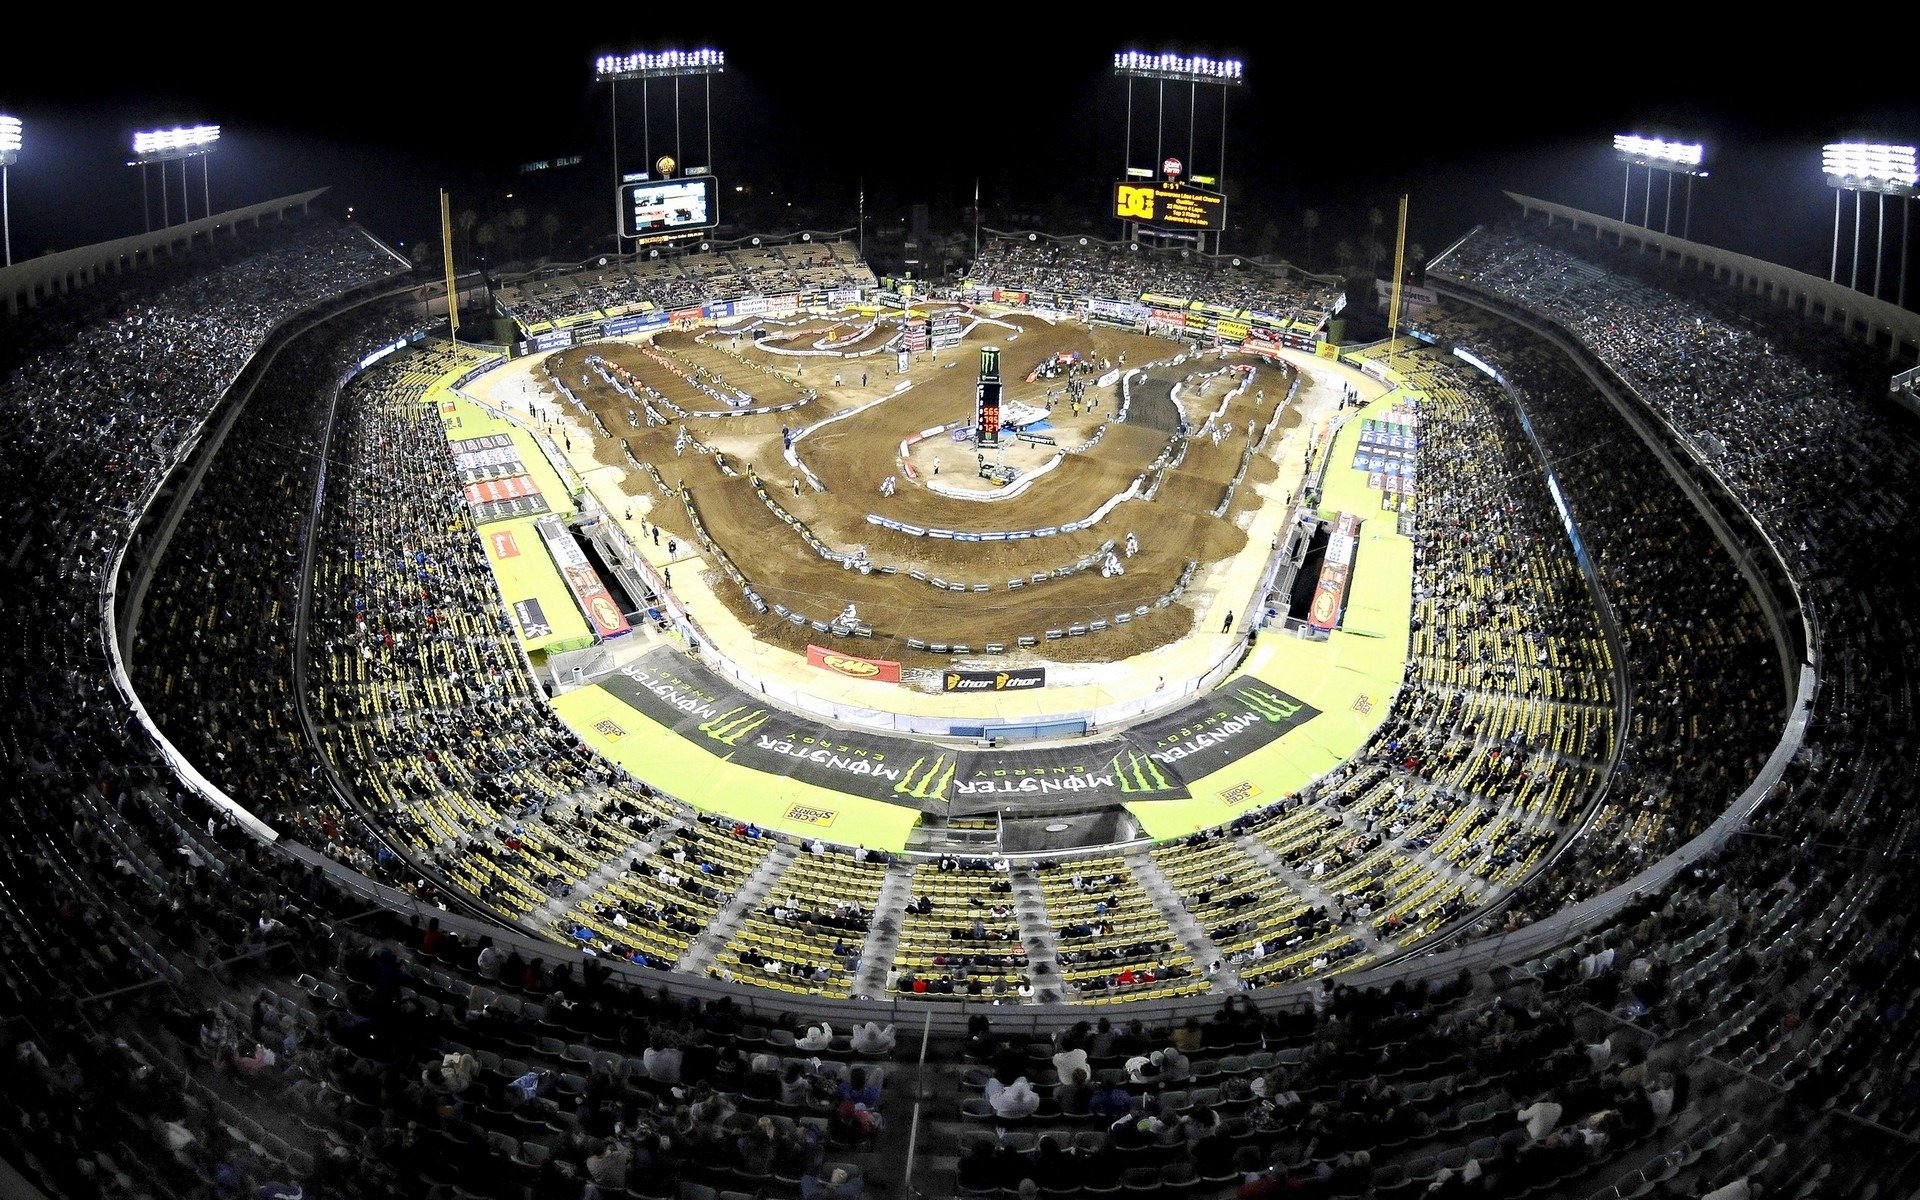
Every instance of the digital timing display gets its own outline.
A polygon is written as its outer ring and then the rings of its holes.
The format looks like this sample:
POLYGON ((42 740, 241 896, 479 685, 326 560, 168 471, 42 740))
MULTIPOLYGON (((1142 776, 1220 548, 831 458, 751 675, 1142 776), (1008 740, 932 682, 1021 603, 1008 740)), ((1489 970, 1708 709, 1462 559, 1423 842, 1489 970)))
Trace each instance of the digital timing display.
POLYGON ((628 238, 696 231, 717 225, 717 180, 711 175, 678 179, 624 184, 618 189, 618 206, 621 236, 628 238))
POLYGON ((1213 231, 1224 228, 1224 198, 1221 194, 1160 182, 1123 182, 1115 185, 1113 215, 1121 220, 1154 226, 1213 231))

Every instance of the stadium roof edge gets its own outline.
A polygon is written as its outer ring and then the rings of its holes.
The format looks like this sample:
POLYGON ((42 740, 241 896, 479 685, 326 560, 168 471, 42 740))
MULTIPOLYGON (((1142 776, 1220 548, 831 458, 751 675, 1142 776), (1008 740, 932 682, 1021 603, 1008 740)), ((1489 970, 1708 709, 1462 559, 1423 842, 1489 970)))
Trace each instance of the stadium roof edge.
POLYGON ((1890 356, 1911 364, 1920 359, 1920 315, 1846 286, 1760 259, 1702 244, 1590 212, 1508 191, 1503 193, 1521 207, 1523 214, 1543 214, 1549 221, 1566 220, 1576 229, 1592 229, 1597 236, 1658 251, 1664 260, 1671 259, 1722 278, 1741 291, 1769 299, 1809 319, 1828 324, 1843 320, 1847 338, 1875 345, 1883 337, 1890 342, 1890 356))
POLYGON ((197 239, 211 240, 217 231, 244 224, 257 224, 264 218, 281 218, 296 209, 305 212, 329 187, 321 187, 140 234, 39 256, 0 269, 0 295, 4 295, 7 314, 17 314, 23 306, 31 308, 41 299, 89 285, 102 274, 122 272, 155 262, 156 256, 190 248, 197 239))

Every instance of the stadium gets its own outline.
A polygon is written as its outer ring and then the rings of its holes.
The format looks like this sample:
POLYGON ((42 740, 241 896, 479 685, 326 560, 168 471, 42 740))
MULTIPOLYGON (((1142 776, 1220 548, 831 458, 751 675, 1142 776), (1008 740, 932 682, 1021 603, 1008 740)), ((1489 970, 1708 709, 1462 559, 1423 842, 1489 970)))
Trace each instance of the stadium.
MULTIPOLYGON (((1297 256, 1239 249, 1237 163, 1265 142, 1228 129, 1261 60, 1123 49, 1097 65, 1116 142, 1087 219, 1050 224, 972 202, 936 266, 925 208, 871 232, 864 176, 850 222, 782 222, 775 183, 725 169, 741 63, 693 46, 595 58, 589 86, 609 102, 610 174, 587 182, 562 155, 521 164, 515 187, 583 198, 582 242, 554 215, 543 252, 472 235, 442 186, 431 239, 383 236, 366 200, 328 183, 214 204, 215 125, 135 135, 144 232, 69 240, 0 266, 0 422, 11 446, 6 757, 17 787, 0 870, 0 1027, 13 1072, 0 1100, 0 1196, 679 1200, 1100 1197, 1868 1197, 1920 1195, 1920 938, 1913 926, 1914 554, 1920 319, 1905 301, 1905 211, 1917 189, 1912 147, 1836 140, 1823 149, 1834 214, 1827 276, 1770 259, 1688 236, 1701 147, 1623 134, 1607 167, 1620 216, 1505 187, 1424 249, 1377 212, 1375 270, 1309 270, 1297 256)), ((0 93, 0 167, 25 173, 36 151, 32 98, 0 93)))

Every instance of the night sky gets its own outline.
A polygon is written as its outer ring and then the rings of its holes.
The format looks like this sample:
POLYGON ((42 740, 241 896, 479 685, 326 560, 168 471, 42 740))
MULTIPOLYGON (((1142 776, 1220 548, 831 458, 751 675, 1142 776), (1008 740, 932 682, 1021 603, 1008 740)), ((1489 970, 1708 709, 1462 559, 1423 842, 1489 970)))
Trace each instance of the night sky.
MULTIPOLYGON (((99 30, 76 23, 33 38, 46 52, 12 53, 0 81, 0 110, 24 119, 26 149, 9 174, 14 259, 132 233, 159 222, 159 168, 148 168, 148 217, 142 218, 141 171, 125 165, 133 131, 204 122, 224 127, 206 174, 215 210, 318 186, 389 242, 434 237, 439 187, 486 217, 520 205, 611 234, 614 173, 608 87, 591 79, 596 53, 717 46, 729 56, 725 75, 682 83, 677 135, 671 82, 648 85, 644 131, 640 84, 620 84, 622 168, 632 172, 663 152, 700 164, 710 131, 724 218, 754 222, 731 233, 852 227, 863 183, 870 231, 921 203, 961 228, 978 179, 989 223, 1118 234, 1102 214, 1126 161, 1128 85, 1111 72, 1113 52, 1134 49, 1242 58, 1246 86, 1202 89, 1190 115, 1186 85, 1134 84, 1132 165, 1151 166, 1160 152, 1190 159, 1188 170, 1223 174, 1234 196, 1226 250, 1303 258, 1301 209, 1321 213, 1314 265, 1327 268, 1338 240, 1365 242, 1371 209, 1392 215, 1401 191, 1411 194, 1412 241, 1432 255, 1476 222, 1508 216, 1507 189, 1619 216, 1625 173, 1610 151, 1615 132, 1705 141, 1712 178, 1695 185, 1689 230, 1695 239, 1826 275, 1835 197, 1820 179, 1819 146, 1836 138, 1911 142, 1920 136, 1920 94, 1892 70, 1839 72, 1837 52, 1798 32, 1774 45, 1668 19, 1634 51, 1599 43, 1637 35, 1609 27, 1584 37, 1434 32, 1331 17, 1253 37, 1245 20, 1200 22, 1241 37, 1212 42, 1019 20, 981 7, 947 25, 929 8, 900 16, 821 9, 834 28, 811 32, 789 15, 776 30, 602 26, 461 20, 438 33, 413 14, 388 29, 365 10, 278 22, 242 49, 208 31, 233 19, 99 30), (580 165, 523 176, 519 164, 576 155, 580 165), (96 59, 52 48, 91 44, 112 33, 96 59), (1221 93, 1228 141, 1220 163, 1221 93)), ((1890 298, 1901 212, 1887 205, 1890 298)), ((1655 176, 1651 224, 1668 225, 1664 176, 1655 176)), ((187 173, 193 217, 203 210, 201 165, 187 173)), ((1647 195, 1636 171, 1628 209, 1640 220, 1647 195)), ((167 181, 173 220, 181 219, 178 164, 167 181)), ((1669 225, 1678 234, 1687 215, 1681 179, 1669 225)), ((1849 197, 1843 222, 1843 279, 1854 214, 1849 197)), ((1868 199, 1865 236, 1871 249, 1878 208, 1868 199)), ((1485 16, 1451 15, 1453 24, 1490 26, 1485 16)))

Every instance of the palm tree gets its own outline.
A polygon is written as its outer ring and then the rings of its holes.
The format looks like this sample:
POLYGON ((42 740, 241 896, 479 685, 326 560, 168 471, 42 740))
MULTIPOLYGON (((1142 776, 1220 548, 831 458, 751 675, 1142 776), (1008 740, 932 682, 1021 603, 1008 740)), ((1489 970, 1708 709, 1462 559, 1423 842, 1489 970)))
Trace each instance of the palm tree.
POLYGON ((523 258, 524 235, 530 219, 529 214, 524 207, 516 207, 508 211, 505 217, 506 224, 511 231, 510 242, 510 255, 516 262, 523 258))
POLYGON ((550 209, 542 214, 540 225, 541 231, 545 239, 547 248, 547 255, 550 259, 554 255, 557 236, 562 226, 562 221, 557 213, 550 209))
POLYGON ((1336 270, 1343 271, 1357 261, 1355 246, 1352 240, 1343 238, 1336 243, 1336 270))
POLYGON ((1313 235, 1321 223, 1321 215, 1316 209, 1307 208, 1302 211, 1300 219, 1302 227, 1306 237, 1306 249, 1305 262, 1308 269, 1312 270, 1313 256, 1313 235))
POLYGON ((1376 236, 1370 236, 1365 241, 1365 253, 1369 273, 1377 276, 1381 263, 1388 257, 1388 248, 1384 241, 1376 236))
POLYGON ((461 209, 454 214, 454 224, 461 234, 463 246, 469 251, 469 257, 473 245, 472 232, 478 221, 478 213, 471 209, 461 209))
POLYGON ((433 256, 435 248, 431 242, 424 240, 415 240, 409 248, 409 258, 416 267, 425 267, 433 256))
POLYGON ((486 222, 478 225, 474 235, 474 241, 478 250, 483 273, 491 274, 486 270, 489 249, 499 241, 499 232, 494 223, 486 222))

